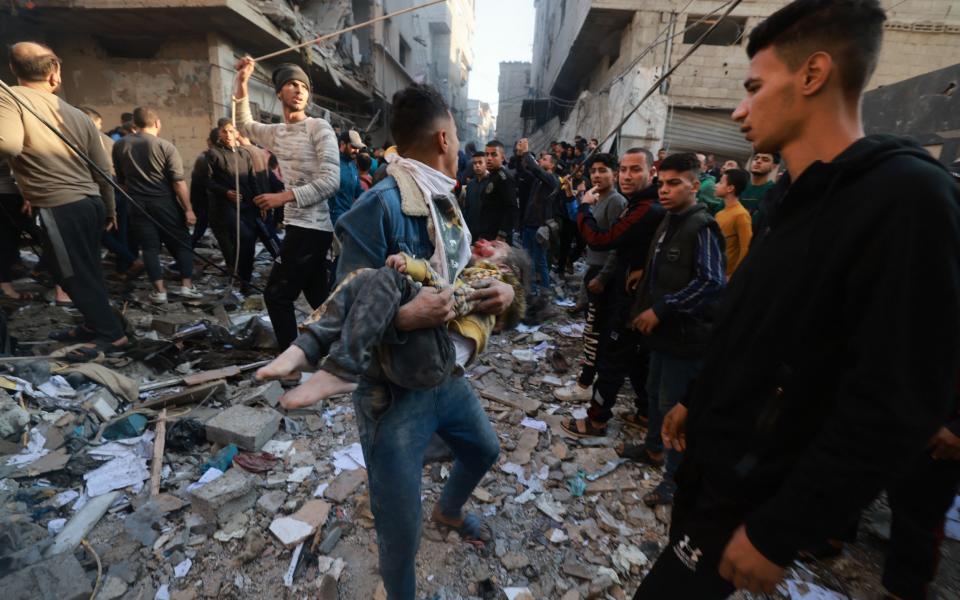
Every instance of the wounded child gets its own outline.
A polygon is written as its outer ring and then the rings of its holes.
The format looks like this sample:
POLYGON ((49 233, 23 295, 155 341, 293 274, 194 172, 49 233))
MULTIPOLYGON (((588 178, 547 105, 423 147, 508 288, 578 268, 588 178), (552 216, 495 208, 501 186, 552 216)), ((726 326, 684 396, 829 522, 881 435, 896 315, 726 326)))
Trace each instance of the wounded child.
MULTIPOLYGON (((426 260, 413 258, 403 253, 388 256, 385 267, 359 269, 346 276, 329 297, 302 325, 302 333, 293 344, 301 349, 310 365, 318 365, 318 370, 304 383, 283 396, 279 401, 286 410, 308 406, 331 396, 353 391, 364 374, 381 375, 394 384, 407 389, 422 390, 436 387, 457 368, 465 368, 482 352, 490 335, 496 327, 513 328, 525 314, 525 282, 529 281, 531 261, 526 253, 505 243, 481 240, 472 246, 472 259, 453 284, 455 317, 443 327, 402 332, 395 331, 393 324, 398 308, 414 298, 423 286, 435 287, 438 292, 448 287, 426 260), (477 303, 470 300, 474 291, 487 279, 495 279, 511 285, 516 293, 510 307, 501 317, 473 312, 477 303)), ((270 378, 269 366, 258 372, 258 378, 270 378)))

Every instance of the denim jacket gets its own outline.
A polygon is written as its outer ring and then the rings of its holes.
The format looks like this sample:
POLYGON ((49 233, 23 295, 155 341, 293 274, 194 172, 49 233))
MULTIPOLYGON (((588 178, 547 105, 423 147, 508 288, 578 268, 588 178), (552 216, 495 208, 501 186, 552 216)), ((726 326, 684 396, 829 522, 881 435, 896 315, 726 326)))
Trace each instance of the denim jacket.
POLYGON ((401 208, 401 197, 395 178, 388 176, 369 190, 363 193, 350 210, 337 220, 336 234, 341 243, 342 250, 338 262, 336 280, 341 281, 344 276, 360 268, 380 268, 384 265, 388 256, 402 251, 415 258, 428 259, 434 254, 434 247, 429 237, 426 217, 413 217, 405 215, 401 208))

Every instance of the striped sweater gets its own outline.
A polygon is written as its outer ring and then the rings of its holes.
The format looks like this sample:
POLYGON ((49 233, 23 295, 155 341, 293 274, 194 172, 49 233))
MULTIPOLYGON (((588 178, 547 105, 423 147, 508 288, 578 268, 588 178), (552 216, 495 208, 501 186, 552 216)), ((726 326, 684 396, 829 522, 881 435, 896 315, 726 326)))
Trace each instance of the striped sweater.
POLYGON ((333 231, 328 201, 339 190, 340 180, 339 147, 334 130, 328 122, 319 118, 308 118, 298 123, 264 124, 255 122, 252 117, 248 97, 237 100, 237 125, 241 132, 253 141, 269 150, 277 157, 287 189, 293 192, 295 201, 284 205, 284 224, 322 231, 333 231))

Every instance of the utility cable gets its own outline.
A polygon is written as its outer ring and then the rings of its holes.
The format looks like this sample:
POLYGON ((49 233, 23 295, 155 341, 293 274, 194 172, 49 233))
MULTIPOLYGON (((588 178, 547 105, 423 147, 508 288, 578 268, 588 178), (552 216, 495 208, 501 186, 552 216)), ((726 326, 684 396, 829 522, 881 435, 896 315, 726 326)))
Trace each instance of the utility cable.
MULTIPOLYGON (((105 181, 161 230, 175 238, 178 235, 171 231, 146 211, 142 204, 129 195, 114 179, 57 128, 38 113, 5 82, 0 79, 0 88, 13 98, 18 105, 32 115, 52 132, 92 170, 105 181)), ((200 254, 193 248, 189 247, 190 252, 204 263, 212 267, 227 276, 231 276, 230 272, 206 257, 200 254)), ((264 290, 251 284, 250 287, 262 294, 264 290)))

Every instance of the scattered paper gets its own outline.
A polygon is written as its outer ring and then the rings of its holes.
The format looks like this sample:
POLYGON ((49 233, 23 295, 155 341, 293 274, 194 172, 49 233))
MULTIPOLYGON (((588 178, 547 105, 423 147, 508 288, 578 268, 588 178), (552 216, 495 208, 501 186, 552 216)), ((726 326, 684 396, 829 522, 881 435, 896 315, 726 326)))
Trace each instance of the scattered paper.
POLYGON ((537 359, 536 354, 533 350, 529 349, 516 349, 511 351, 511 355, 518 360, 525 362, 536 362, 537 359))
POLYGON ((50 535, 54 536, 58 534, 62 531, 66 524, 67 520, 64 518, 60 518, 51 520, 47 524, 47 528, 50 535))
POLYGON ((359 443, 355 443, 333 453, 333 463, 335 475, 339 475, 343 470, 355 470, 361 468, 367 468, 363 456, 362 449, 359 443))
POLYGON ((324 482, 319 484, 313 493, 313 497, 318 498, 322 498, 326 490, 329 486, 329 482, 324 482))
POLYGON ((95 497, 111 491, 128 487, 132 487, 136 494, 142 490, 143 482, 151 477, 147 465, 147 460, 133 455, 119 457, 109 461, 102 466, 83 475, 87 484, 86 492, 90 498, 95 497))
POLYGON ((198 481, 187 486, 185 491, 191 492, 216 479, 222 476, 224 472, 216 468, 212 467, 205 471, 198 481))
POLYGON ((156 592, 154 600, 170 600, 170 596, 169 589, 167 584, 162 584, 156 592))
POLYGON ((190 570, 192 565, 192 561, 190 558, 186 558, 186 559, 174 567, 174 578, 182 578, 186 576, 190 570))
POLYGON ((290 563, 287 570, 284 575, 283 580, 285 586, 289 588, 293 586, 293 581, 297 563, 303 548, 305 542, 300 542, 296 547, 292 555, 290 563))
POLYGON ((521 422, 522 426, 536 430, 540 432, 544 432, 547 431, 548 427, 547 423, 529 417, 525 417, 521 422))
POLYGON ((536 332, 540 329, 542 325, 535 325, 531 326, 521 323, 517 325, 516 330, 521 333, 531 333, 536 332))
POLYGON ((542 382, 550 385, 559 386, 563 386, 563 381, 559 378, 553 375, 546 375, 542 377, 542 382))
POLYGON ((575 324, 564 325, 558 328, 557 330, 560 335, 570 338, 582 338, 585 328, 584 324, 580 323, 573 323, 575 324))
POLYGON ((625 575, 629 575, 631 571, 631 566, 645 567, 648 563, 648 558, 638 547, 631 545, 620 544, 617 549, 613 554, 611 561, 618 570, 625 575))
POLYGON ((587 409, 583 408, 578 408, 571 411, 571 415, 573 419, 587 419, 588 415, 587 409))
POLYGON ((36 388, 45 395, 51 398, 75 398, 76 392, 71 385, 67 382, 65 378, 59 375, 54 375, 47 381, 36 388))
POLYGON ((552 543, 561 543, 570 539, 565 532, 561 529, 556 528, 550 530, 548 538, 552 543))
POLYGON ((155 436, 155 431, 146 431, 142 436, 114 441, 95 447, 90 448, 87 454, 99 460, 108 460, 121 457, 135 457, 151 459, 153 455, 153 440, 155 436))
POLYGON ((28 442, 27 446, 18 454, 10 456, 7 460, 7 465, 17 467, 28 465, 48 454, 49 450, 45 449, 46 439, 37 428, 32 428, 29 433, 28 442))
POLYGON ((57 508, 64 506, 80 496, 80 495, 77 491, 70 489, 72 490, 67 490, 56 495, 52 500, 53 505, 57 508))
POLYGON ((557 298, 554 302, 557 306, 564 307, 573 307, 577 304, 572 300, 564 298, 557 298))

